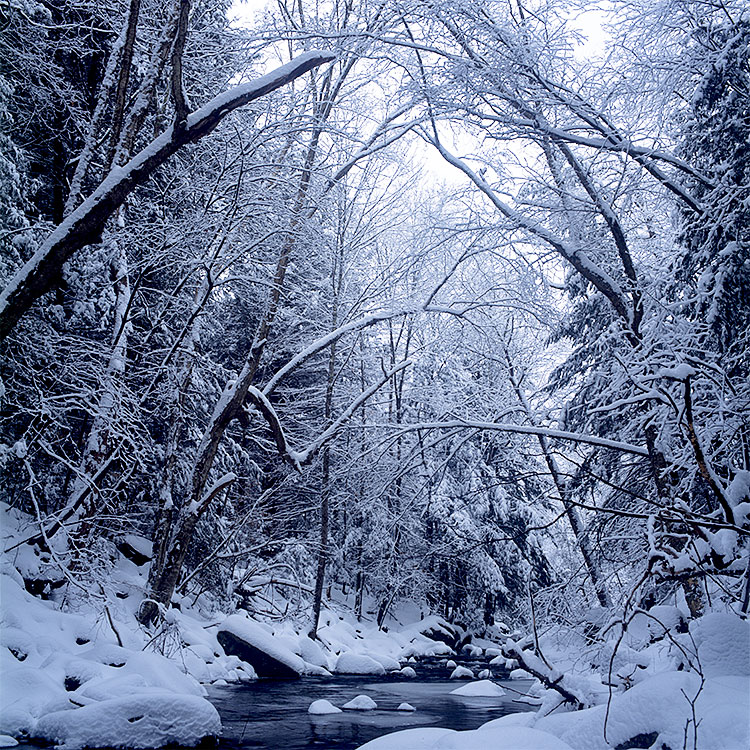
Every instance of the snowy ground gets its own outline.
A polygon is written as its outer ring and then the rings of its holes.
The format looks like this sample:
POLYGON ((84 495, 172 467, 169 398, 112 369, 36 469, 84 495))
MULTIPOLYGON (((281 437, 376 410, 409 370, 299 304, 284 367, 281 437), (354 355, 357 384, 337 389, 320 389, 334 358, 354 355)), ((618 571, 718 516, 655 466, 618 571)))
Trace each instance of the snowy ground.
MULTIPOLYGON (((383 674, 403 668, 410 657, 445 653, 449 648, 420 634, 427 626, 440 627, 440 618, 430 618, 413 626, 384 633, 371 624, 358 623, 353 617, 324 610, 316 643, 303 634, 307 624, 290 622, 269 624, 226 613, 194 609, 190 600, 184 599, 180 610, 170 610, 166 622, 153 634, 140 627, 134 618, 145 589, 147 569, 114 552, 112 566, 101 578, 99 590, 79 591, 74 582, 50 593, 47 601, 26 592, 23 577, 42 579, 55 560, 38 556, 29 545, 15 545, 36 531, 31 519, 0 503, 0 531, 5 552, 0 559, 0 735, 7 746, 13 739, 36 738, 53 742, 69 750, 90 746, 157 748, 166 744, 196 745, 202 738, 220 733, 219 715, 206 698, 205 684, 221 685, 256 679, 252 666, 226 654, 217 640, 218 627, 228 621, 237 623, 269 652, 281 657, 303 673, 383 674)), ((139 539, 128 540, 137 547, 139 539)))
MULTIPOLYGON (((346 614, 327 610, 322 615, 318 642, 308 639, 303 623, 288 622, 271 624, 221 612, 194 609, 187 599, 154 634, 141 629, 134 617, 145 587, 146 566, 138 566, 116 553, 98 591, 80 592, 72 582, 42 600, 25 591, 23 577, 42 577, 49 562, 35 555, 28 545, 13 546, 34 530, 29 519, 0 505, 2 547, 11 551, 0 558, 0 701, 0 745, 10 745, 14 739, 39 738, 69 749, 97 746, 148 748, 170 744, 193 745, 220 732, 219 714, 206 699, 205 683, 219 685, 255 679, 251 666, 225 654, 216 636, 220 627, 231 624, 303 674, 331 673, 381 675, 401 669, 400 678, 412 675, 407 662, 421 656, 452 655, 451 648, 422 634, 430 628, 439 630, 445 625, 437 616, 383 632, 346 614)), ((471 732, 429 728, 399 731, 366 744, 367 750, 485 750, 605 750, 627 744, 640 735, 645 745, 672 750, 747 750, 750 746, 750 624, 730 612, 712 612, 690 623, 689 632, 681 632, 679 607, 661 607, 634 618, 623 636, 615 627, 595 648, 574 634, 547 633, 540 644, 553 669, 540 662, 528 662, 579 696, 587 708, 573 712, 560 705, 559 695, 537 681, 529 692, 540 706, 538 712, 507 715, 471 732)), ((453 690, 458 696, 498 695, 501 688, 471 672, 458 671, 469 681, 453 690)), ((466 652, 510 666, 496 643, 477 641, 466 652)), ((318 701, 310 711, 321 714, 338 709, 318 701)), ((367 709, 373 706, 353 705, 342 708, 367 709)))

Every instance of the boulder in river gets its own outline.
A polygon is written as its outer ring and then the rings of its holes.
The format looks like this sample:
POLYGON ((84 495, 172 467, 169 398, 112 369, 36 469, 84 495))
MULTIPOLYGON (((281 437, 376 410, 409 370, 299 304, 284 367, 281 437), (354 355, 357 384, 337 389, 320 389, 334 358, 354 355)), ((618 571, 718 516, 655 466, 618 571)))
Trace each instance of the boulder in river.
POLYGON ((232 615, 226 619, 219 628, 217 638, 227 655, 234 655, 251 665, 260 678, 281 680, 298 679, 305 668, 305 662, 260 625, 239 615, 232 615))

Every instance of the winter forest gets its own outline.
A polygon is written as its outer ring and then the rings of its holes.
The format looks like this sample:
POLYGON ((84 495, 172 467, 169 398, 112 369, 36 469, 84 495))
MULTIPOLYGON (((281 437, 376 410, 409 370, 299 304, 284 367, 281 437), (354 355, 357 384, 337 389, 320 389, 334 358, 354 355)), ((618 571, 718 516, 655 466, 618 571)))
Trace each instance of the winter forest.
POLYGON ((190 746, 396 750, 747 750, 750 739, 750 9, 743 0, 309 0, 0 0, 0 746, 83 748, 190 746))

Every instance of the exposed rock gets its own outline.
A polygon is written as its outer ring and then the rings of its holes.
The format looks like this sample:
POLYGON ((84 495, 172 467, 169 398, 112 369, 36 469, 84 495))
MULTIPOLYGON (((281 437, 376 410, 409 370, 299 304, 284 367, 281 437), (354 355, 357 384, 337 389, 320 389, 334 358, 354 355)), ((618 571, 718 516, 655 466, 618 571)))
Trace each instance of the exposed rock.
POLYGON ((239 615, 232 615, 220 627, 216 637, 227 655, 233 655, 250 664, 260 678, 281 680, 298 679, 304 670, 304 661, 278 641, 274 636, 255 623, 239 615))

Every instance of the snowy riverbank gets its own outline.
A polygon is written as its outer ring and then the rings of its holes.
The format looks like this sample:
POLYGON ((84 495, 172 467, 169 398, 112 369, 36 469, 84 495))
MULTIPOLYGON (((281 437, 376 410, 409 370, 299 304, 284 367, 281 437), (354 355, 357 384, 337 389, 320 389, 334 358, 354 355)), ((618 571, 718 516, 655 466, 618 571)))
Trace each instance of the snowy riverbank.
MULTIPOLYGON (((218 714, 206 697, 205 684, 223 685, 255 680, 254 667, 222 649, 220 631, 240 634, 303 674, 392 674, 401 679, 414 678, 408 662, 423 656, 442 656, 447 677, 486 678, 489 674, 458 668, 448 659, 454 652, 447 644, 429 637, 456 637, 439 617, 424 618, 406 626, 393 622, 387 632, 370 623, 361 623, 345 611, 324 610, 316 642, 306 637, 304 624, 292 620, 270 624, 241 614, 205 610, 185 598, 154 631, 144 630, 134 618, 145 589, 147 569, 113 550, 111 569, 99 578, 98 590, 81 591, 74 577, 56 590, 41 591, 46 600, 27 592, 24 580, 44 580, 45 568, 54 567, 54 549, 47 559, 27 545, 14 546, 34 529, 29 518, 2 506, 0 522, 6 554, 0 559, 2 711, 0 715, 0 734, 17 739, 35 738, 71 749, 100 746, 150 748, 172 743, 189 746, 222 731, 218 714)), ((564 628, 543 633, 540 646, 551 666, 522 649, 527 668, 539 673, 528 694, 539 711, 505 716, 472 731, 415 728, 387 735, 364 745, 369 750, 469 750, 491 746, 497 750, 604 750, 620 747, 655 747, 673 750, 745 750, 750 744, 750 624, 728 612, 713 612, 690 622, 688 632, 678 606, 657 608, 631 619, 624 634, 614 626, 602 631, 593 643, 564 628), (557 685, 580 699, 583 710, 573 711, 562 705, 557 685)), ((487 665, 514 666, 500 652, 499 644, 477 639, 463 650, 487 665)), ((477 681, 457 693, 500 694, 492 683, 477 681)), ((505 641, 506 651, 520 645, 505 641)))

